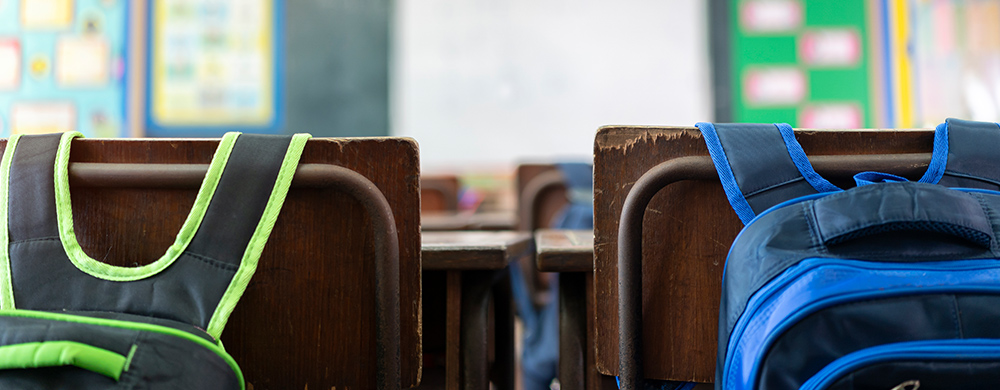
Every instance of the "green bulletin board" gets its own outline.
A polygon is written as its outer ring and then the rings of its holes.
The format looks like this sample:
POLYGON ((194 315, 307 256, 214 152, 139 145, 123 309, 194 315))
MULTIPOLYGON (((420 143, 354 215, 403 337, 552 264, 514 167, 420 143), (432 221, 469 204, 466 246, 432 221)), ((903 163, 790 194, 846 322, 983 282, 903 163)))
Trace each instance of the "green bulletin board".
POLYGON ((737 122, 783 122, 802 128, 858 128, 872 126, 875 114, 871 77, 869 6, 865 0, 728 0, 729 4, 732 105, 732 121, 737 122))

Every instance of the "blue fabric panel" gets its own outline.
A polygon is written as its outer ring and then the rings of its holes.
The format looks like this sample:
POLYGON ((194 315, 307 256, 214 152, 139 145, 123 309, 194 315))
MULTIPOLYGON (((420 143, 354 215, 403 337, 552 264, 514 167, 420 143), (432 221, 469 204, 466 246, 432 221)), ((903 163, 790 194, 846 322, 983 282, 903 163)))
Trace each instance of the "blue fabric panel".
MULTIPOLYGON (((1000 185, 1000 159, 998 153, 1000 149, 1000 129, 996 123, 988 122, 977 122, 954 119, 948 119, 945 124, 948 140, 947 151, 948 157, 945 176, 976 179, 982 182, 977 188, 997 189, 1000 185)), ((947 181, 942 179, 941 184, 948 185, 947 181)))

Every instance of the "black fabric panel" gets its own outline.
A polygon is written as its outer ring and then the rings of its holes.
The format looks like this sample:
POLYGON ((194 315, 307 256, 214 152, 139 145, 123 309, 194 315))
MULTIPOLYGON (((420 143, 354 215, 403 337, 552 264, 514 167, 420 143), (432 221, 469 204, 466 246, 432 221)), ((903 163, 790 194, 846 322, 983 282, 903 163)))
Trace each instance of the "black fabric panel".
POLYGON ((54 175, 55 158, 61 136, 61 134, 23 135, 16 146, 11 166, 9 187, 8 212, 9 238, 11 241, 58 236, 58 228, 55 208, 54 175))
POLYGON ((170 266, 155 276, 130 282, 110 282, 85 274, 74 266, 65 254, 59 239, 24 241, 10 244, 13 293, 17 308, 22 309, 53 311, 111 311, 167 319, 205 328, 236 270, 234 266, 187 253, 183 254, 170 266))
POLYGON ((972 361, 933 361, 927 362, 905 361, 890 362, 872 365, 858 370, 834 382, 827 390, 860 390, 879 389, 890 390, 903 383, 914 380, 919 381, 919 390, 994 390, 1000 388, 1000 361, 972 361))
POLYGON ((791 158, 779 131, 774 124, 716 124, 715 127, 737 183, 744 196, 750 195, 755 201, 749 204, 756 214, 780 202, 816 192, 807 182, 806 187, 796 186, 780 186, 803 178, 791 158), (763 190, 780 193, 771 197, 751 196, 763 190), (769 189, 778 186, 782 188, 769 189))
POLYGON ((959 176, 947 171, 946 171, 937 184, 952 188, 974 188, 990 190, 1000 190, 1000 185, 996 185, 982 180, 965 176, 959 176))
POLYGON ((104 326, 28 318, 0 317, 0 344, 5 345, 38 341, 75 341, 112 351, 127 357, 133 344, 137 346, 128 370, 124 372, 117 383, 112 379, 75 367, 60 367, 18 370, 14 369, 0 370, 0 389, 112 389, 239 389, 240 385, 235 372, 219 355, 191 341, 170 335, 104 326))
POLYGON ((238 266, 267 203, 286 151, 291 140, 291 136, 261 135, 251 135, 245 134, 239 136, 201 226, 187 249, 190 252, 232 265, 238 266))
POLYGON ((201 338, 212 343, 218 342, 202 328, 188 324, 170 320, 152 317, 143 316, 112 312, 102 312, 64 311, 60 311, 59 314, 65 314, 104 319, 132 322, 151 324, 174 329, 182 331, 201 338))
POLYGON ((748 203, 758 214, 778 204, 798 197, 816 193, 815 189, 802 177, 799 178, 766 191, 760 192, 746 197, 748 203))
MULTIPOLYGON (((825 366, 840 357, 855 351, 880 345, 907 341, 963 338, 961 322, 969 317, 1000 318, 1000 296, 983 296, 979 298, 992 302, 991 307, 980 312, 959 314, 956 308, 956 296, 949 294, 934 294, 883 299, 845 304, 825 309, 811 315, 791 327, 774 342, 761 363, 757 389, 762 390, 796 389, 825 366)), ((1000 326, 995 328, 984 337, 1000 338, 1000 326)))
POLYGON ((973 188, 997 189, 996 184, 1000 182, 1000 160, 997 153, 1000 148, 1000 129, 995 122, 978 122, 953 119, 948 119, 948 159, 945 172, 982 178, 985 182, 978 185, 972 181, 966 184, 973 188))

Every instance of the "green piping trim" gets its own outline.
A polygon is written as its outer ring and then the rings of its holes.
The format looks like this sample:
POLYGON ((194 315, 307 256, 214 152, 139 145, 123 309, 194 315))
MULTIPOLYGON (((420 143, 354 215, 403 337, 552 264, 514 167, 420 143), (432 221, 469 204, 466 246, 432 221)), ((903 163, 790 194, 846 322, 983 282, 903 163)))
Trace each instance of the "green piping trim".
POLYGON ((198 192, 196 200, 175 241, 159 259, 149 264, 138 267, 123 267, 115 266, 93 259, 84 252, 78 243, 74 229, 71 200, 69 188, 68 170, 71 140, 82 135, 77 132, 63 134, 57 154, 55 168, 55 191, 57 220, 60 237, 65 251, 71 262, 83 272, 98 278, 111 281, 134 281, 150 277, 162 271, 172 264, 188 246, 201 223, 221 177, 236 140, 240 133, 232 132, 224 135, 214 155, 207 174, 198 192))
POLYGON ((268 201, 263 214, 257 225, 241 260, 240 266, 214 312, 206 330, 212 336, 219 339, 228 319, 248 285, 251 278, 256 270, 259 259, 272 230, 284 201, 305 145, 311 135, 307 134, 295 134, 290 142, 268 201))
POLYGON ((106 376, 118 381, 127 361, 126 357, 112 351, 73 341, 44 341, 0 346, 0 369, 20 369, 65 366, 73 366, 106 376))
POLYGON ((236 374, 242 390, 245 390, 244 376, 235 360, 221 347, 202 338, 187 332, 167 327, 144 323, 72 315, 57 313, 28 310, 0 310, 0 316, 24 318, 31 318, 109 327, 150 332, 158 333, 181 338, 195 343, 219 355, 231 368, 236 374))
POLYGON ((0 253, 0 310, 15 309, 15 303, 13 295, 11 269, 9 255, 9 228, 8 219, 10 170, 14 152, 21 135, 16 133, 8 139, 0 165, 0 209, 0 253))
POLYGON ((128 353, 124 368, 124 371, 128 371, 130 367, 131 363, 136 351, 137 351, 138 344, 133 344, 130 349, 129 353, 128 353))

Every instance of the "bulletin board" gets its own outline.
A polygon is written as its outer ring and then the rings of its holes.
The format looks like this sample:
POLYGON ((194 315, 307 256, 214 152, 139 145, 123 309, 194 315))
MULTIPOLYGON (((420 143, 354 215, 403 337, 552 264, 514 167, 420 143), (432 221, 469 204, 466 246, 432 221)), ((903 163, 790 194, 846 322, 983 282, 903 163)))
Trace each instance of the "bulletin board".
POLYGON ((216 136, 228 131, 270 133, 279 132, 281 122, 283 37, 281 24, 283 4, 280 0, 149 0, 147 85, 146 92, 147 134, 153 136, 216 136))
POLYGON ((871 57, 875 35, 871 32, 873 25, 872 2, 863 0, 728 0, 728 48, 732 117, 735 122, 785 122, 802 128, 859 128, 873 126, 877 113, 874 99, 880 94, 872 85, 877 79, 871 57))
POLYGON ((127 90, 128 2, 124 0, 0 0, 0 136, 71 131, 79 131, 90 137, 114 137, 127 136, 126 99, 127 90))

